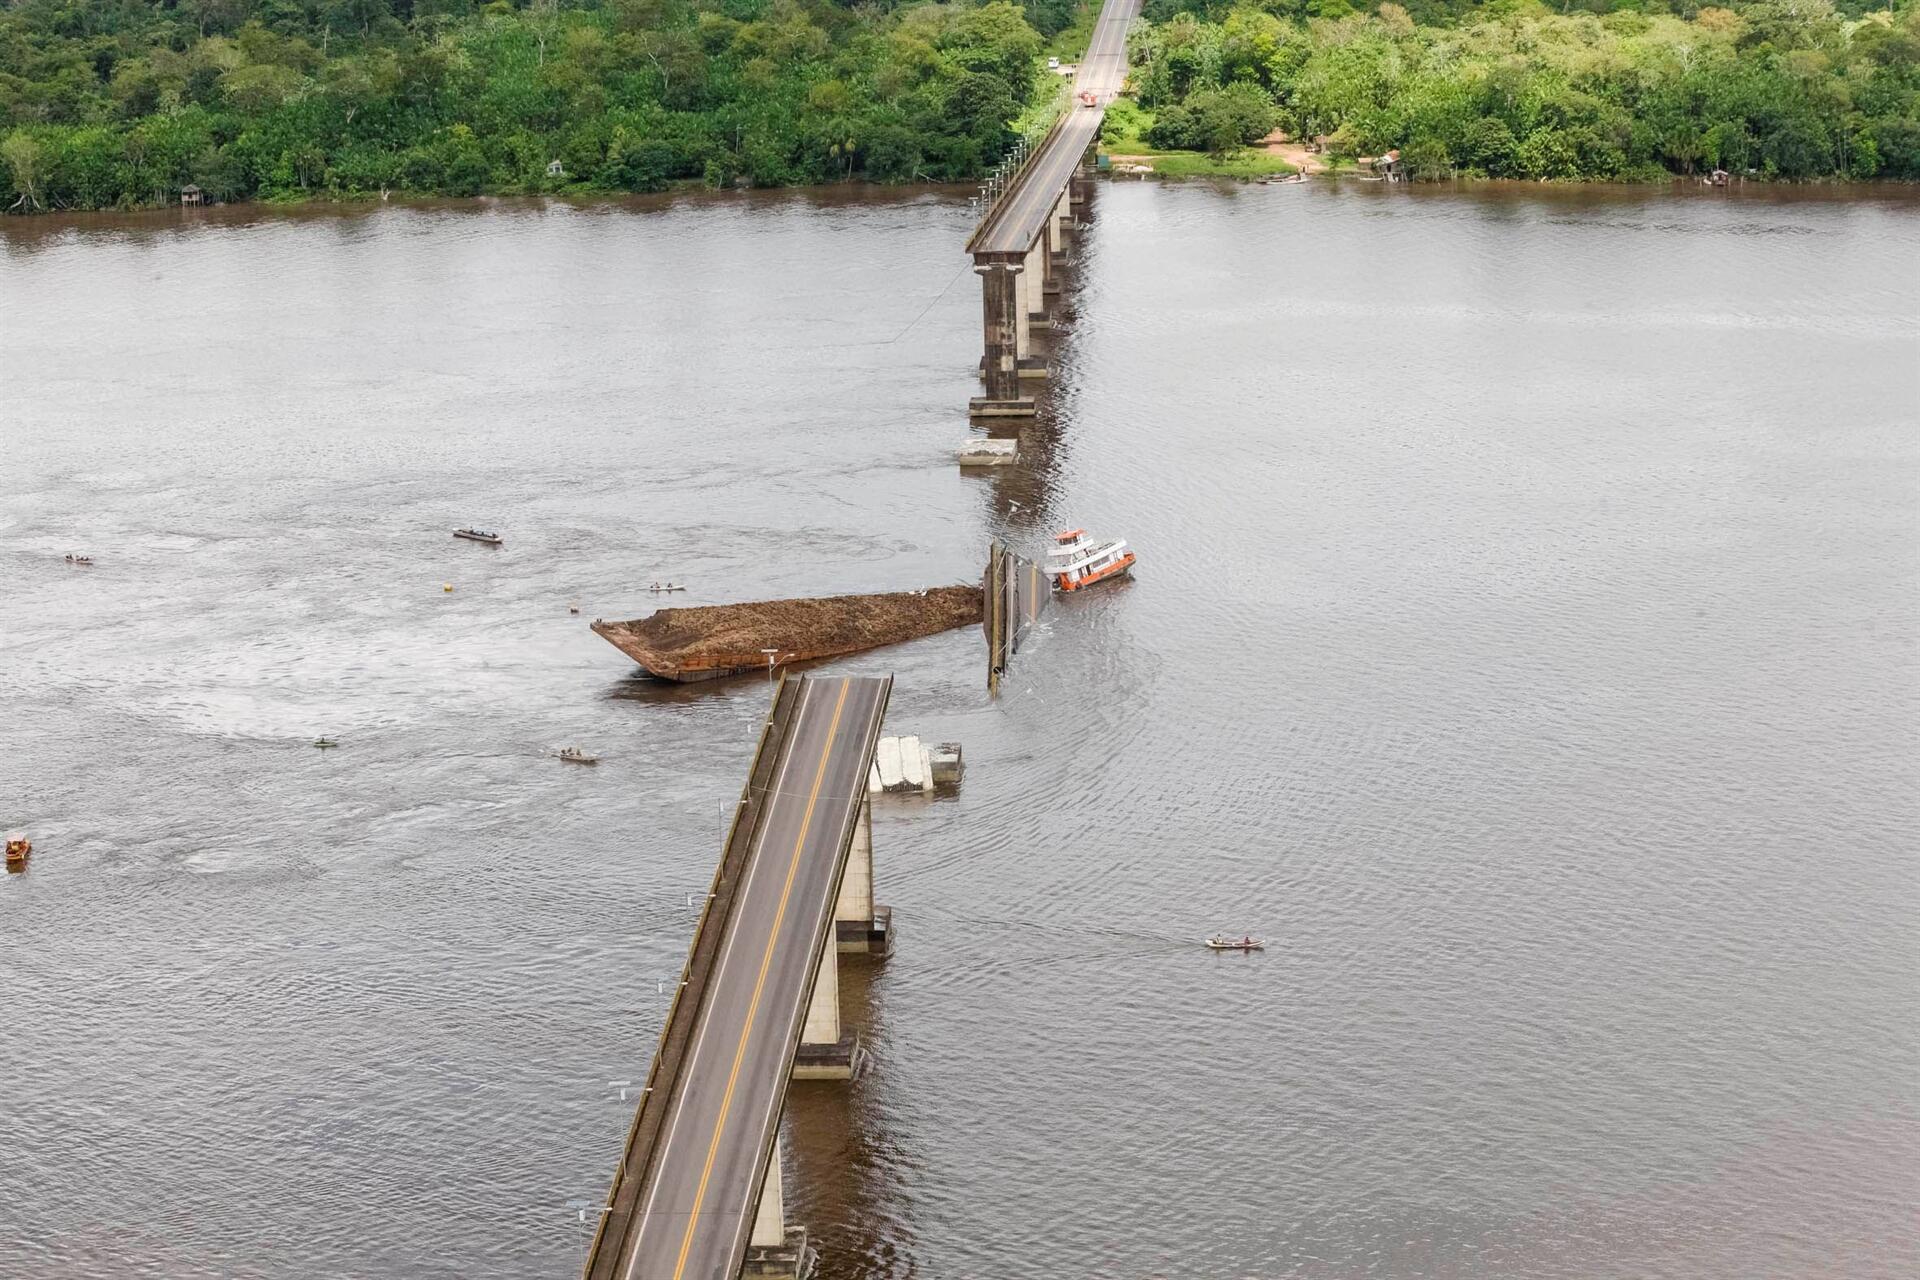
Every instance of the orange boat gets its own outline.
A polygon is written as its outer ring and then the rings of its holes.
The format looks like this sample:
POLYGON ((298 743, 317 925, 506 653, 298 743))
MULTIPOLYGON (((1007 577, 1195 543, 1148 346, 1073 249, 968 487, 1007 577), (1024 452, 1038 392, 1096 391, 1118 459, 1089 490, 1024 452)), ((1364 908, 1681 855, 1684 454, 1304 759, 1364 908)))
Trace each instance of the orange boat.
POLYGON ((32 849, 31 843, 24 835, 10 834, 5 841, 5 865, 7 869, 16 871, 24 869, 31 855, 32 849))
POLYGON ((1060 591, 1070 592, 1128 575, 1137 557, 1129 550, 1125 541, 1090 542, 1082 529, 1072 529, 1056 534, 1056 546, 1049 553, 1046 572, 1060 591))

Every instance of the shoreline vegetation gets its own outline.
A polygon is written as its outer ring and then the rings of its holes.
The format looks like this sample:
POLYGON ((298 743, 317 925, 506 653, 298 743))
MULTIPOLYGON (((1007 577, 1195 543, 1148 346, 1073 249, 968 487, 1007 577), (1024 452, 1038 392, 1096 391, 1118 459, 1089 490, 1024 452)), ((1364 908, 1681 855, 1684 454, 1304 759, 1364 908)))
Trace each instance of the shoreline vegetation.
MULTIPOLYGON (((0 6, 0 208, 19 213, 152 207, 202 200, 291 202, 489 194, 579 197, 675 189, 972 181, 1000 160, 1022 128, 1045 120, 1061 93, 1047 57, 1069 62, 1090 36, 1099 0, 907 0, 893 8, 829 0, 23 0, 0 6)), ((1484 178, 1568 182, 1657 182, 1727 170, 1737 179, 1804 181, 1920 180, 1920 0, 1736 0, 1706 7, 1683 0, 1386 0, 1363 10, 1346 0, 1150 0, 1130 42, 1129 93, 1111 109, 1102 136, 1108 153, 1167 177, 1266 177, 1398 150, 1402 175, 1416 181, 1484 178), (1317 139, 1314 153, 1280 139, 1317 139)))

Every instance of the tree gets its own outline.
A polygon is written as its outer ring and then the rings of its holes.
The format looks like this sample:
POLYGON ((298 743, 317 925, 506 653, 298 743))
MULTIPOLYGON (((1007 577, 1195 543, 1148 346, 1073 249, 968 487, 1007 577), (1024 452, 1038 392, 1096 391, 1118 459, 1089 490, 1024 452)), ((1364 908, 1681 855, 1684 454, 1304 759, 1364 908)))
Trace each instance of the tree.
POLYGON ((919 176, 923 158, 920 144, 911 130, 899 124, 880 124, 870 128, 863 152, 864 158, 863 169, 869 178, 882 182, 910 182, 919 176))
POLYGON ((1438 181, 1453 177, 1453 160, 1445 142, 1434 135, 1425 135, 1408 142, 1401 150, 1401 161, 1409 177, 1416 181, 1438 181))
POLYGON ((1274 128, 1278 113, 1272 97, 1250 81, 1239 81, 1224 88, 1198 91, 1188 99, 1186 105, 1192 116, 1192 132, 1196 148, 1218 157, 1263 138, 1274 128))
POLYGON ((44 153, 39 143, 24 131, 16 130, 0 142, 0 157, 6 161, 17 197, 10 207, 16 209, 23 207, 33 210, 44 208, 40 195, 43 173, 44 153))

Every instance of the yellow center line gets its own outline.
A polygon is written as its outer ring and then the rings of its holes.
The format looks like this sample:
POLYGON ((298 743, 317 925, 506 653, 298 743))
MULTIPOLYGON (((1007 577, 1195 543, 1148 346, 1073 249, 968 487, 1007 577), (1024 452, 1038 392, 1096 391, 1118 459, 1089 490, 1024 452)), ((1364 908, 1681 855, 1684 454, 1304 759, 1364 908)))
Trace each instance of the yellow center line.
POLYGON ((802 822, 754 988, 703 1170, 675 1268, 674 1280, 681 1280, 691 1248, 700 1212, 717 1155, 765 984, 813 815, 822 785, 851 681, 844 678, 829 727, 828 733, 802 822))

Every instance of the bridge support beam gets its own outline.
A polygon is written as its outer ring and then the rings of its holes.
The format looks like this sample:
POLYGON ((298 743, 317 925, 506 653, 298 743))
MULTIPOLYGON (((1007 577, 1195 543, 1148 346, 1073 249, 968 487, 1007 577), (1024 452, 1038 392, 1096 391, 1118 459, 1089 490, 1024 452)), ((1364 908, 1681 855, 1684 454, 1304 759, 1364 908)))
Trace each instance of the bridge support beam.
POLYGON ((747 1250, 740 1274, 743 1280, 803 1280, 812 1270, 813 1251, 808 1247, 806 1229, 802 1226, 789 1227, 785 1220, 779 1140, 775 1140, 764 1177, 747 1250))
POLYGON ((1033 359, 1031 337, 1033 311, 1040 292, 1042 282, 1033 270, 1032 256, 1029 252, 1016 279, 1016 366, 1022 376, 1026 376, 1025 370, 1033 359))
POLYGON ((820 957, 791 1074, 793 1080, 851 1079, 859 1070, 864 1055, 857 1030, 843 1029, 840 1015, 838 973, 838 948, 829 937, 820 957))
POLYGON ((985 395, 970 400, 969 415, 987 417, 1026 417, 1035 414, 1034 399, 1020 395, 1018 364, 1022 331, 1026 320, 1019 280, 1025 265, 1019 260, 977 257, 975 270, 982 278, 985 358, 983 364, 985 395))
POLYGON ((835 911, 836 947, 841 954, 865 954, 884 958, 892 952, 891 909, 874 903, 871 800, 863 800, 848 857, 848 861, 835 911))
POLYGON ((1048 293, 1057 293, 1061 287, 1061 270, 1066 263, 1065 244, 1066 225, 1071 213, 1070 183, 1069 189, 1063 191, 1047 221, 1045 233, 1048 256, 1048 293))
POLYGON ((750 1239, 750 1246, 778 1246, 785 1241, 785 1222, 780 1143, 777 1138, 768 1156, 768 1165, 763 1181, 750 1239))
POLYGON ((1048 328, 1046 291, 1049 262, 1043 235, 1027 252, 1021 278, 1024 282, 1022 326, 1024 341, 1021 347, 1018 368, 1020 378, 1045 379, 1048 375, 1046 360, 1032 352, 1030 334, 1033 329, 1048 328))

